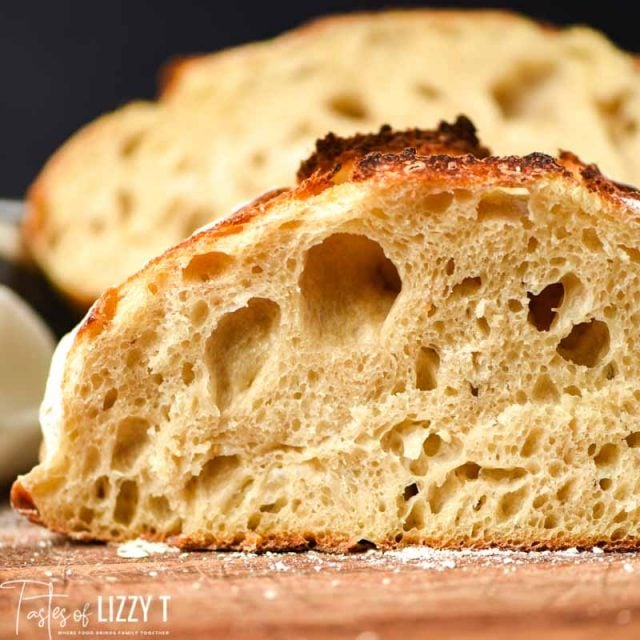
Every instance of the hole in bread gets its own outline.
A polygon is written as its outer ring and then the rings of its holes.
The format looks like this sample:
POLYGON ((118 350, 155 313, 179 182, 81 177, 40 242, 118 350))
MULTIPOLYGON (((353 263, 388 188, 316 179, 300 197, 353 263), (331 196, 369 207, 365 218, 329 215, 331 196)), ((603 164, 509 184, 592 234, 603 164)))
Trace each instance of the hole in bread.
POLYGON ((402 285, 396 266, 387 257, 379 244, 365 236, 343 233, 336 233, 309 249, 305 258, 304 268, 299 280, 303 301, 304 318, 310 332, 325 343, 345 343, 351 341, 367 341, 375 338, 401 289, 402 285))
POLYGON ((437 388, 437 377, 440 364, 440 358, 438 352, 432 347, 420 347, 416 361, 416 389, 423 391, 429 391, 437 388))
POLYGON ((480 332, 484 337, 489 336, 491 332, 491 328, 488 321, 486 317, 483 316, 476 318, 476 324, 480 332))
POLYGON ((631 448, 640 448, 640 432, 631 432, 625 439, 626 444, 631 448))
POLYGON ((124 480, 120 485, 113 514, 113 518, 115 522, 125 525, 129 525, 133 518, 137 509, 139 493, 137 483, 131 480, 124 480))
POLYGON ((548 374, 541 374, 537 378, 533 388, 532 395, 533 400, 540 402, 554 402, 558 400, 560 396, 559 392, 554 382, 548 374))
POLYGON ((148 431, 149 427, 149 422, 144 419, 136 417, 128 417, 121 421, 118 426, 116 432, 116 437, 112 455, 111 465, 113 469, 120 471, 130 469, 134 464, 148 443, 149 439, 148 431))
POLYGON ((601 490, 606 491, 610 489, 612 485, 612 480, 609 478, 604 477, 606 478, 601 478, 598 483, 601 490))
POLYGON ((80 509, 79 514, 78 514, 81 521, 86 525, 91 524, 95 516, 94 510, 88 507, 83 505, 80 509))
MULTIPOLYGON (((429 490, 427 500, 431 512, 433 515, 440 513, 448 501, 453 497, 464 481, 457 476, 458 469, 454 469, 448 473, 442 485, 432 484, 429 490)), ((415 508, 418 503, 416 503, 415 508)))
POLYGON ((213 400, 221 412, 230 406, 233 401, 243 395, 250 389, 272 351, 272 344, 280 322, 280 308, 274 301, 264 298, 251 298, 244 307, 224 315, 207 341, 205 351, 205 357, 210 377, 210 388, 213 400))
POLYGON ((253 167, 257 169, 262 168, 266 164, 267 156, 266 151, 262 150, 256 150, 250 157, 250 163, 253 167))
POLYGON ((263 513, 278 513, 286 506, 288 502, 285 497, 279 497, 275 502, 261 505, 259 511, 263 513))
POLYGON ((195 327, 199 327, 205 322, 209 315, 209 305, 203 300, 196 300, 191 307, 189 318, 195 327))
POLYGON ((593 458, 597 467, 608 467, 616 464, 620 454, 619 447, 615 444, 611 443, 607 443, 601 447, 598 453, 593 458))
POLYGON ((507 303, 507 306, 509 310, 513 313, 518 313, 523 310, 523 306, 521 302, 519 300, 515 299, 509 299, 507 303))
POLYGON ((425 196, 421 203, 425 210, 432 214, 442 214, 449 208, 454 198, 453 192, 443 191, 428 194, 425 196))
POLYGON ((546 286, 537 295, 527 291, 527 296, 529 299, 529 306, 528 321, 539 331, 549 331, 550 328, 557 315, 557 311, 562 304, 564 297, 564 286, 560 281, 546 286))
POLYGON ((520 450, 520 455, 523 457, 530 457, 538 451, 542 443, 543 431, 538 428, 533 428, 528 434, 520 450))
POLYGON ((441 93, 440 89, 432 85, 425 82, 418 82, 415 86, 415 92, 421 97, 427 100, 433 100, 437 99, 441 97, 441 93))
POLYGON ((526 469, 519 467, 510 468, 490 467, 483 467, 480 474, 482 478, 490 481, 503 483, 516 481, 524 477, 527 473, 526 469))
POLYGON ((576 483, 575 480, 568 480, 560 487, 556 493, 556 498, 562 503, 566 502, 571 495, 574 489, 576 483))
POLYGON ((574 325, 569 334, 562 339, 557 347, 557 351, 561 357, 578 365, 585 366, 591 368, 597 365, 609 351, 610 337, 608 326, 605 322, 593 319, 593 320, 574 325))
POLYGON ((445 271, 446 275, 451 276, 455 271, 455 261, 453 258, 449 258, 445 266, 445 271))
POLYGON ((587 228, 583 230, 581 235, 583 244, 589 249, 597 252, 602 251, 603 245, 597 232, 592 228, 587 228))
POLYGON ((118 391, 116 388, 112 388, 107 391, 104 397, 102 406, 103 410, 108 410, 112 408, 116 402, 118 397, 118 391))
POLYGON ((640 263, 640 252, 637 248, 631 247, 624 245, 619 245, 619 248, 626 254, 630 261, 636 263, 640 263))
POLYGON ((403 499, 406 503, 413 497, 419 493, 419 489, 417 483, 413 483, 407 486, 406 486, 403 492, 403 499))
POLYGON ((181 376, 182 380, 185 385, 190 385, 194 381, 195 377, 194 369, 193 364, 189 362, 185 362, 182 366, 181 376))
POLYGON ((514 491, 504 494, 500 501, 499 505, 500 515, 505 519, 511 518, 519 512, 524 505, 524 500, 528 493, 528 486, 524 486, 514 491))
POLYGON ((546 61, 531 61, 520 61, 492 87, 491 91, 496 105, 503 118, 510 119, 522 117, 544 111, 543 99, 547 88, 555 72, 555 63, 546 61))
POLYGON ((612 360, 603 367, 603 373, 606 380, 613 380, 617 376, 618 372, 618 368, 615 361, 612 360))
POLYGON ((635 117, 635 108, 630 105, 630 94, 626 91, 596 101, 596 107, 606 131, 610 139, 614 144, 618 145, 626 142, 638 132, 638 123, 635 117))
POLYGON ((353 120, 362 120, 366 118, 368 114, 368 110, 365 103, 362 98, 355 94, 350 93, 336 94, 329 100, 328 105, 329 109, 336 115, 342 118, 353 120))
POLYGON ((184 496, 187 501, 199 500, 204 497, 208 498, 213 494, 223 490, 229 488, 224 505, 220 505, 220 509, 230 510, 243 499, 243 492, 249 488, 253 482, 250 478, 239 486, 237 474, 241 464, 239 455, 220 455, 208 460, 197 475, 192 476, 186 483, 184 489, 184 496))
POLYGON ((381 440, 381 446, 384 451, 391 452, 398 456, 403 456, 413 461, 420 456, 422 451, 426 432, 429 426, 429 422, 424 422, 408 420, 404 420, 391 428, 384 434, 381 440))
MULTIPOLYGON (((452 438, 447 434, 430 433, 423 443, 417 459, 413 460, 409 466, 411 472, 416 476, 424 476, 427 472, 430 464, 435 458, 438 462, 455 458, 460 452, 462 448, 461 442, 456 438, 452 438)), ((463 464, 461 468, 466 467, 463 464)))
POLYGON ((154 518, 161 520, 165 520, 173 514, 168 500, 165 496, 150 496, 147 501, 149 511, 150 511, 154 518))
POLYGON ((137 150, 145 137, 145 131, 137 131, 126 136, 122 141, 120 147, 120 155, 125 158, 132 156, 137 150))
POLYGON ((213 279, 219 276, 229 268, 234 260, 230 255, 220 252, 211 252, 204 254, 196 255, 191 259, 186 267, 182 271, 183 278, 187 281, 198 281, 205 282, 213 279))
POLYGON ((516 223, 528 215, 528 197, 523 195, 519 195, 507 193, 501 190, 494 190, 484 195, 478 204, 476 212, 478 222, 489 222, 494 221, 512 223, 516 223))
POLYGON ((94 483, 93 489, 94 495, 96 499, 101 501, 105 499, 109 494, 110 489, 110 485, 109 480, 107 476, 99 476, 94 483))
POLYGON ((458 476, 466 480, 474 480, 478 478, 481 470, 481 466, 476 463, 471 461, 469 461, 457 467, 456 472, 458 476))
POLYGON ((423 500, 418 500, 413 503, 410 511, 403 524, 403 528, 405 531, 409 531, 413 529, 423 529, 425 525, 425 504, 423 500))
POLYGON ((451 291, 451 297, 458 297, 469 296, 477 292, 482 287, 482 280, 480 276, 476 276, 472 277, 467 277, 453 287, 451 291))
POLYGON ((122 189, 117 194, 117 210, 120 217, 122 221, 126 221, 130 218, 133 211, 134 205, 133 196, 130 191, 122 189))
POLYGON ((486 495, 482 495, 473 505, 473 507, 472 507, 474 511, 478 511, 482 509, 482 507, 486 504, 487 500, 487 496, 486 495))

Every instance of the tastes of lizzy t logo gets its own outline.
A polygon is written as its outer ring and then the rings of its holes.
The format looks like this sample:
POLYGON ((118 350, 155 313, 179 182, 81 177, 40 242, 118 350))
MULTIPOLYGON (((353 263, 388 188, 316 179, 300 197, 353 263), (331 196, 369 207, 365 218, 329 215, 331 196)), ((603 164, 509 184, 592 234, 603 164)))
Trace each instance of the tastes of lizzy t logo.
POLYGON ((94 606, 87 601, 78 607, 68 607, 66 600, 70 595, 63 593, 56 593, 53 582, 47 582, 36 580, 10 580, 0 583, 0 589, 13 590, 17 595, 15 627, 15 635, 19 637, 21 627, 35 625, 42 630, 50 640, 55 636, 77 636, 100 635, 96 632, 100 627, 109 628, 109 636, 125 635, 129 636, 136 635, 134 624, 143 629, 145 635, 152 631, 153 635, 168 635, 170 631, 159 629, 150 630, 147 625, 151 623, 167 624, 168 618, 168 606, 172 596, 166 595, 155 596, 123 595, 98 596, 94 606), (121 634, 117 633, 120 626, 121 634))

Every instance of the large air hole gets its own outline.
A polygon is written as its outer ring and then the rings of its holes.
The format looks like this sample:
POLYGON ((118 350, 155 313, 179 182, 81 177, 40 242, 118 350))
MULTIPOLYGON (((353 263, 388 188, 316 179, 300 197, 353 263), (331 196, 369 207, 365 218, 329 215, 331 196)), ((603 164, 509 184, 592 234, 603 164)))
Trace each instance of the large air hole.
POLYGON ((132 467, 149 441, 148 430, 150 425, 148 421, 144 419, 135 417, 129 417, 122 420, 118 425, 116 432, 115 443, 113 448, 111 466, 115 470, 123 471, 132 467))
POLYGON ((133 518, 137 509, 139 492, 137 484, 131 480, 124 480, 120 486, 115 505, 113 516, 114 520, 119 523, 125 525, 129 525, 133 518))
POLYGON ((562 339, 558 345, 557 352, 565 359, 582 366, 595 367, 609 351, 610 339, 609 329, 605 322, 593 319, 593 320, 574 325, 569 334, 562 339))
POLYGON ((385 255, 381 245, 363 235, 340 233, 331 236, 307 252, 304 269, 299 281, 303 299, 303 310, 305 321, 311 333, 324 342, 342 343, 374 340, 401 289, 402 285, 396 266, 385 255))
POLYGON ((451 291, 451 297, 461 297, 470 296, 478 292, 482 285, 482 280, 480 276, 476 276, 472 277, 467 277, 455 285, 453 287, 451 291))
POLYGON ((527 293, 529 300, 529 308, 528 321, 539 331, 548 331, 556 317, 557 311, 562 304, 564 297, 564 286, 560 281, 547 286, 537 294, 527 293))
POLYGON ((416 358, 416 389, 423 391, 429 391, 437 388, 437 379, 440 362, 440 358, 438 353, 433 347, 421 347, 416 358))
POLYGON ((234 400, 247 392, 262 369, 272 350, 272 346, 280 321, 280 308, 275 302, 264 298, 251 298, 244 307, 224 315, 207 341, 205 352, 205 356, 210 376, 210 388, 215 404, 222 413, 234 400))
POLYGON ((208 461, 203 467, 198 477, 198 484, 204 492, 215 492, 219 487, 228 482, 240 465, 240 458, 236 455, 230 455, 228 456, 217 456, 208 461))
POLYGON ((528 215, 528 197, 524 195, 508 193, 501 190, 496 190, 488 193, 482 197, 477 206, 477 220, 480 222, 488 222, 495 221, 497 222, 516 223, 528 215))
POLYGON ((233 258, 225 253, 219 252, 208 252, 210 253, 201 254, 194 256, 183 270, 183 276, 186 281, 198 281, 205 282, 213 279, 220 275, 230 267, 233 262, 233 258))

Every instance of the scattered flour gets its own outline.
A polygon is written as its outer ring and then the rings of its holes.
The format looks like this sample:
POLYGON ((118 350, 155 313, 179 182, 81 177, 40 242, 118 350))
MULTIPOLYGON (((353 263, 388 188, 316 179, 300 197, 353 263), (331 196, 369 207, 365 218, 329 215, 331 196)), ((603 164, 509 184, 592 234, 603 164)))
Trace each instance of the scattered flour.
POLYGON ((144 558, 156 554, 179 553, 180 549, 168 545, 164 543, 152 542, 142 539, 135 539, 118 545, 117 550, 117 555, 122 558, 137 559, 144 558))

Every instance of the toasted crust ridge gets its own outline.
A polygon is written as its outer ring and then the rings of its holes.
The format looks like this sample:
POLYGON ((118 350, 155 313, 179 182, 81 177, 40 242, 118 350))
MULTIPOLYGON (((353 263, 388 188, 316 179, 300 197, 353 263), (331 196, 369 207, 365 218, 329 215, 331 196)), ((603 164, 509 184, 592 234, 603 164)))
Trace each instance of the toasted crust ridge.
POLYGON ((453 124, 441 121, 435 131, 416 128, 399 131, 395 131, 390 125, 383 125, 376 134, 358 134, 348 137, 343 137, 330 133, 316 142, 315 152, 308 158, 302 162, 296 177, 300 183, 317 172, 334 172, 337 165, 344 166, 373 153, 395 154, 408 149, 414 149, 416 154, 421 156, 438 155, 460 155, 469 154, 479 158, 490 156, 489 149, 481 144, 476 134, 476 128, 469 118, 460 114, 453 124))

